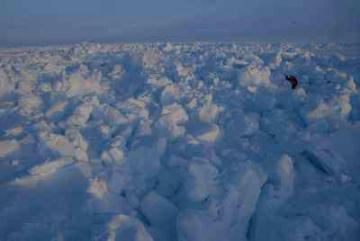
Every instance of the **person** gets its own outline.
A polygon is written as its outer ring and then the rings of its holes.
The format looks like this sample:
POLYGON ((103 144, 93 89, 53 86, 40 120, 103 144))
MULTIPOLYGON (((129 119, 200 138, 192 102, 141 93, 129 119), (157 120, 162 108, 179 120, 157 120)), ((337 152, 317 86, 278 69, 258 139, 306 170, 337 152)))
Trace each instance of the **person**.
POLYGON ((297 87, 298 83, 298 81, 296 77, 292 75, 285 75, 286 80, 290 82, 291 84, 292 89, 295 89, 297 87))

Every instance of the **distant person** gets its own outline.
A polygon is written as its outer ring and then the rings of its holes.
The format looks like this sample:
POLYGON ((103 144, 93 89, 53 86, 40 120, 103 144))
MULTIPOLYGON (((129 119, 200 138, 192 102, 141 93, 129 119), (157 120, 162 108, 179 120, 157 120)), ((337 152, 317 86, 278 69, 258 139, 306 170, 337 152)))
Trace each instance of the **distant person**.
POLYGON ((291 84, 292 89, 295 89, 297 87, 298 83, 298 81, 296 77, 292 75, 285 75, 286 80, 290 82, 291 84))

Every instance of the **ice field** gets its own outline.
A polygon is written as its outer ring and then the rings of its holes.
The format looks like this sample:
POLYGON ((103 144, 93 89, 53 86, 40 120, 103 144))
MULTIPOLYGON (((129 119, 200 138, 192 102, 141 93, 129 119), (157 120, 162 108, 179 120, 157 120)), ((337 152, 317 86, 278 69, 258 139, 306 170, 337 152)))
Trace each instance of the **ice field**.
POLYGON ((328 44, 200 43, 108 44, 83 43, 75 46, 10 49, 0 49, 0 241, 8 241, 254 241, 360 241, 360 84, 360 44, 328 44), (284 73, 298 77, 299 85, 294 91, 284 77, 284 73))

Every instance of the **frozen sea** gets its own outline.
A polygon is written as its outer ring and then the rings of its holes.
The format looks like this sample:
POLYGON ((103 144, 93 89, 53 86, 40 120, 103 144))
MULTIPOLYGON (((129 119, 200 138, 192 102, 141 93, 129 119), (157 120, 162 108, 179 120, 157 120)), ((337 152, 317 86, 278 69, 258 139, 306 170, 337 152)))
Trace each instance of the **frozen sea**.
POLYGON ((360 235, 360 44, 326 44, 200 43, 106 44, 84 43, 71 46, 53 47, 0 49, 0 241, 258 241, 359 241, 360 235), (284 73, 298 77, 299 85, 294 90, 284 77, 284 73))

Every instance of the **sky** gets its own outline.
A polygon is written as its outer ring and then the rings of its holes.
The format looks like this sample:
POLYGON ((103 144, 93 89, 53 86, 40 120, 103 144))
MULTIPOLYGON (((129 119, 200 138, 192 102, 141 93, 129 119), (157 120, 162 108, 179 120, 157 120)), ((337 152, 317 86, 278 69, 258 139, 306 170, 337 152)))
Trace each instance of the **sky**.
POLYGON ((61 44, 83 41, 125 42, 158 41, 189 41, 200 40, 204 41, 241 40, 276 41, 288 40, 301 41, 341 41, 360 42, 360 0, 182 0, 37 0, 0 0, 0 46, 61 44))

